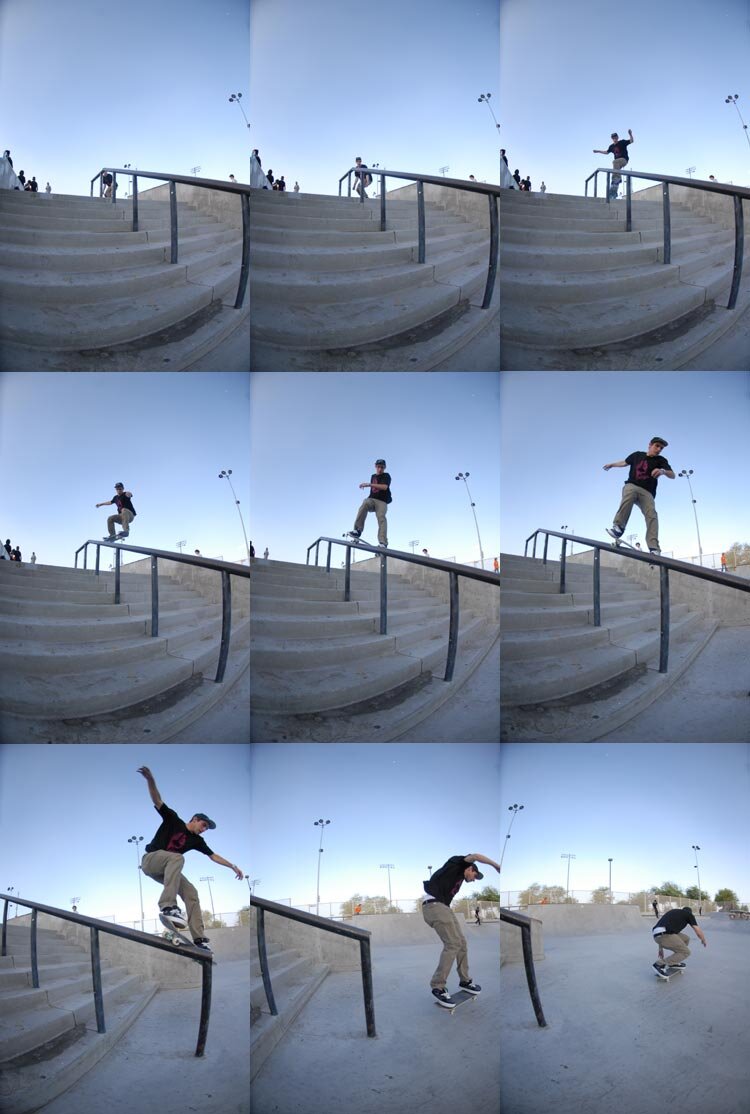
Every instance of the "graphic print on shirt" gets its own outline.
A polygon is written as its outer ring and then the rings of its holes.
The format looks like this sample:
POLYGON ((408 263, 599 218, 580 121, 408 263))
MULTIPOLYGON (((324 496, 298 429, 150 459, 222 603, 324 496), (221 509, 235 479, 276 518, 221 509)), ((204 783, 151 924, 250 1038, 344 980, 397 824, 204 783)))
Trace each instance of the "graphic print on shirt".
POLYGON ((186 832, 175 832, 170 839, 166 850, 173 853, 182 854, 185 848, 186 840, 186 832))
POLYGON ((635 477, 638 482, 649 478, 649 462, 647 458, 637 463, 635 471, 635 477))

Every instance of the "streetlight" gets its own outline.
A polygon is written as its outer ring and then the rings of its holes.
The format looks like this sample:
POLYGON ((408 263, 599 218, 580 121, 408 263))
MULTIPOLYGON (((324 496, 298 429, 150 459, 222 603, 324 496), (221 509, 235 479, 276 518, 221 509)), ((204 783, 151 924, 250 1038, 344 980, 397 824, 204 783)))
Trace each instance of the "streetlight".
POLYGON ((744 121, 736 102, 739 98, 739 95, 735 94, 734 96, 728 95, 725 100, 725 103, 734 105, 737 111, 743 127, 748 144, 750 147, 750 136, 748 136, 748 126, 744 121))
POLYGON ((390 873, 391 869, 395 869, 394 864, 380 864, 381 869, 388 869, 389 900, 389 913, 392 904, 391 887, 390 873))
POLYGON ((141 918, 141 931, 145 931, 144 924, 144 916, 142 892, 141 870, 140 865, 140 858, 137 843, 143 841, 143 836, 132 836, 127 841, 134 844, 136 856, 139 886, 141 918))
MULTIPOLYGON (((499 137, 500 125, 497 121, 494 112, 491 107, 490 103, 491 93, 482 93, 478 99, 478 103, 486 103, 488 108, 490 111, 496 128, 498 133, 498 143, 499 141, 499 137)), ((497 181, 500 182, 501 178, 500 176, 497 181)), ((503 156, 499 156, 501 160, 503 156)))
POLYGON ((702 915, 702 895, 697 853, 701 849, 699 845, 691 845, 691 848, 694 850, 696 859, 695 868, 697 872, 698 880, 699 915, 702 915))
POLYGON ((247 127, 249 129, 251 126, 242 107, 241 103, 242 93, 238 92, 239 93, 234 93, 228 98, 230 103, 237 103, 241 111, 247 127))
POLYGON ((608 858, 609 866, 609 898, 610 906, 612 903, 612 896, 611 877, 612 865, 613 858, 608 858))
POLYGON ((514 804, 508 807, 508 811, 512 811, 513 815, 510 822, 508 832, 506 835, 506 839, 501 856, 500 866, 501 868, 507 844, 507 842, 510 838, 510 831, 517 812, 521 811, 525 807, 522 805, 514 804))
POLYGON ((413 554, 414 552, 414 547, 419 544, 419 539, 414 539, 416 540, 412 540, 408 543, 412 548, 413 554))
POLYGON ((214 880, 214 876, 204 876, 199 879, 201 881, 206 881, 209 883, 209 887, 210 898, 212 909, 212 916, 215 925, 216 919, 215 912, 210 882, 214 880))
POLYGON ((321 830, 319 852, 317 878, 317 883, 316 892, 317 896, 316 915, 319 915, 320 896, 319 892, 320 884, 319 886, 321 856, 323 852, 322 844, 323 840, 323 831, 325 826, 332 822, 329 820, 323 820, 322 818, 314 822, 314 826, 321 826, 321 830))
POLYGON ((231 469, 223 470, 219 475, 218 479, 225 478, 228 480, 230 487, 235 498, 235 502, 238 510, 244 535, 248 561, 248 568, 250 563, 250 549, 244 525, 244 521, 241 514, 240 507, 240 502, 236 497, 233 486, 229 477, 232 473, 231 469))
POLYGON ((467 494, 469 498, 475 522, 479 545, 482 570, 484 566, 484 559, 480 535, 476 515, 474 510, 475 504, 472 500, 468 486, 467 480, 471 473, 463 473, 459 472, 454 479, 458 480, 463 479, 466 485, 467 494))
POLYGON ((576 858, 575 854, 564 853, 559 857, 568 859, 567 881, 566 884, 566 902, 569 895, 569 882, 570 860, 576 858))
MULTIPOLYGON (((566 530, 570 529, 572 534, 574 532, 574 528, 569 526, 567 524, 559 526, 561 530, 566 530)), ((573 543, 571 540, 570 549, 570 555, 573 556, 573 543)), ((561 552, 562 554, 562 549, 561 552)))
POLYGON ((699 562, 702 566, 702 549, 697 517, 696 506, 696 501, 693 497, 692 487, 689 476, 693 474, 693 469, 683 470, 677 475, 687 479, 689 485, 695 520, 698 539, 699 555, 699 562))

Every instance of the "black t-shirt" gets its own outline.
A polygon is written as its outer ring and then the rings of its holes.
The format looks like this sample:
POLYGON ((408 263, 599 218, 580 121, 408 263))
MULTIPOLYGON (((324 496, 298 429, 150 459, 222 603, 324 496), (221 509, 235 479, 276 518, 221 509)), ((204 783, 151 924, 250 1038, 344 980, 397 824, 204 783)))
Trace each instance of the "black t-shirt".
POLYGON ((465 856, 458 855, 450 858, 445 864, 432 874, 430 879, 423 881, 423 886, 427 894, 439 902, 449 906, 465 880, 464 872, 468 866, 472 865, 467 861, 465 856))
POLYGON ((673 934, 680 933, 687 925, 698 925, 692 912, 688 915, 681 909, 673 909, 664 914, 657 923, 652 931, 656 935, 662 935, 656 930, 664 929, 667 934, 673 934))
POLYGON ((372 177, 366 164, 361 163, 355 170, 355 177, 364 181, 365 185, 369 185, 372 181, 372 177))
POLYGON ((160 850, 183 854, 190 850, 197 850, 208 856, 213 855, 213 851, 209 848, 202 837, 187 830, 185 822, 163 802, 157 810, 162 817, 163 821, 152 840, 145 848, 146 853, 160 850))
POLYGON ((372 474, 370 483, 384 484, 388 485, 388 491, 374 491, 370 488, 370 497, 384 502, 388 504, 392 501, 391 491, 390 493, 391 477, 386 471, 381 474, 372 474))
POLYGON ((627 483, 632 483, 651 493, 655 498, 658 478, 652 479, 650 474, 656 469, 671 470, 671 466, 667 460, 659 455, 650 458, 645 452, 640 451, 631 454, 625 458, 626 462, 630 467, 627 483))
POLYGON ((618 141, 610 145, 607 150, 607 154, 612 154, 614 159, 624 158, 627 162, 629 158, 627 149, 632 141, 629 140, 618 139, 618 141))
POLYGON ((123 508, 128 509, 133 515, 135 517, 136 513, 130 498, 123 493, 115 496, 110 502, 117 506, 118 513, 122 511, 123 508))

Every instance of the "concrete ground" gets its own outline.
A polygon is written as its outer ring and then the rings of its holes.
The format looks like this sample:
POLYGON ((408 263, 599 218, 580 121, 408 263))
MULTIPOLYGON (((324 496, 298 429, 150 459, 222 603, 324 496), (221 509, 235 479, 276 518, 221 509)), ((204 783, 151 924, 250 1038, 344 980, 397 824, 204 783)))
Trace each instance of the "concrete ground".
POLYGON ((735 328, 728 334, 719 340, 707 350, 683 366, 681 370, 694 370, 745 371, 750 370, 750 308, 740 316, 735 328))
POLYGON ((459 371, 500 372, 500 350, 499 317, 495 316, 491 324, 474 337, 461 351, 435 367, 431 371, 459 371))
POLYGON ((43 1114, 80 1114, 84 1111, 117 1114, 185 1114, 194 1110, 204 1114, 249 1114, 249 1016, 250 970, 248 959, 219 962, 213 969, 212 1005, 205 1052, 202 1058, 195 1058, 201 995, 200 989, 160 991, 110 1053, 69 1090, 42 1108, 43 1114))
MULTIPOLYGON (((498 1111, 501 1067, 498 1040, 500 1021, 498 924, 488 923, 481 926, 463 925, 469 948, 470 975, 483 989, 477 1000, 458 1006, 454 1015, 435 1003, 428 986, 442 947, 437 937, 430 946, 372 946, 376 1038, 367 1038, 360 972, 330 973, 262 1067, 251 1086, 251 1114, 412 1114, 423 1110, 433 1114, 454 1114, 460 1110, 498 1111)), ((449 991, 459 987, 454 967, 448 982, 449 991)))
POLYGON ((172 743, 246 743, 250 741, 249 711, 250 701, 250 673, 249 666, 224 698, 199 719, 185 728, 176 736, 166 741, 165 745, 172 743))
POLYGON ((523 963, 506 963, 501 970, 502 1013, 499 1038, 502 1075, 500 1109, 511 1114, 536 1114, 548 1110, 560 1114, 601 1114, 605 1111, 626 1111, 630 1114, 663 1114, 667 1107, 688 1114, 746 1114, 750 1089, 750 1060, 747 1054, 747 1035, 750 1024, 750 922, 698 918, 708 943, 705 950, 691 928, 686 929, 691 953, 685 970, 666 981, 658 979, 651 966, 658 952, 650 936, 651 918, 640 931, 604 936, 545 936, 545 959, 534 964, 547 1028, 539 1028, 531 1005, 523 963))
POLYGON ((396 743, 413 742, 448 743, 498 743, 500 738, 500 703, 499 688, 500 666, 500 642, 499 638, 480 665, 455 696, 420 723, 396 739, 396 743))
POLYGON ((188 370, 192 372, 199 371, 215 371, 246 372, 250 370, 250 320, 247 316, 242 325, 208 354, 189 366, 188 370))
POLYGON ((750 626, 719 628, 696 660, 668 692, 628 723, 600 738, 596 742, 727 743, 750 742, 750 626))

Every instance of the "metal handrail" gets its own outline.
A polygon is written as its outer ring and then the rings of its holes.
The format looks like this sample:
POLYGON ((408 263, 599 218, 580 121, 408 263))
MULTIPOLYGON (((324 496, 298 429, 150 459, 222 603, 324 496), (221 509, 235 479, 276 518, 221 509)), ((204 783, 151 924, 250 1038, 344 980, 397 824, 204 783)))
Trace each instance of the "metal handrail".
POLYGON ((16 904, 31 909, 30 938, 32 985, 36 990, 40 987, 38 963, 37 932, 37 912, 90 927, 92 980, 98 1033, 106 1033, 103 1002, 99 940, 99 932, 103 932, 188 958, 202 964, 202 988, 199 1030, 195 1056, 203 1056, 207 1036, 210 1014, 212 983, 212 955, 197 949, 191 950, 182 945, 178 951, 169 941, 140 931, 35 902, 24 900, 16 896, 0 893, 0 900, 4 900, 1 955, 7 956, 7 925, 9 904, 16 904))
POLYGON ((164 172, 149 172, 127 168, 104 168, 90 180, 90 196, 94 197, 94 183, 100 179, 100 196, 102 196, 102 175, 108 172, 113 175, 111 203, 116 204, 116 189, 118 172, 133 178, 132 199, 132 231, 138 231, 138 202, 137 181, 139 176, 169 182, 170 220, 170 264, 178 263, 178 228, 176 190, 174 186, 178 183, 240 195, 242 218, 242 253, 239 283, 234 308, 242 308, 248 283, 250 250, 250 226, 249 213, 250 186, 210 179, 192 177, 164 172))
MULTIPOLYGON (((386 231, 386 202, 385 177, 394 177, 417 182, 418 224, 418 263, 423 264, 425 260, 425 230, 424 183, 432 184, 486 195, 488 199, 490 224, 490 244, 487 279, 481 308, 488 308, 491 302, 497 271, 499 243, 498 222, 498 201, 502 187, 492 184, 480 183, 409 172, 400 172, 375 168, 363 168, 351 167, 339 180, 339 197, 342 193, 342 183, 345 177, 348 181, 348 192, 347 196, 351 197, 351 175, 361 169, 363 173, 380 176, 380 231, 386 231)), ((361 187, 359 201, 364 204, 364 186, 361 187)))
POLYGON ((367 930, 342 925, 334 921, 291 908, 269 900, 256 897, 251 894, 250 904, 256 907, 258 952, 263 984, 267 1002, 272 1016, 278 1016, 278 1010, 275 1002, 268 963, 265 929, 265 911, 269 912, 303 924, 358 941, 360 946, 360 957, 367 1035, 372 1038, 376 1037, 370 941, 371 933, 367 930))
POLYGON ((310 564, 310 550, 315 548, 315 564, 317 568, 320 541, 328 542, 326 572, 330 574, 331 545, 338 544, 346 547, 344 602, 350 601, 350 578, 351 550, 355 548, 366 550, 380 557, 380 634, 384 636, 387 632, 387 569, 386 562, 388 556, 448 573, 450 577, 450 612, 448 649, 444 681, 449 683, 453 677, 458 640, 459 620, 459 602, 458 575, 499 586, 501 581, 498 574, 466 568, 457 568, 455 564, 394 550, 371 546, 365 543, 325 537, 320 537, 308 547, 306 564, 310 564))
POLYGON ((668 664, 670 619, 669 570, 681 573, 744 591, 750 592, 750 581, 734 575, 697 567, 687 562, 623 548, 596 540, 539 528, 526 539, 523 557, 527 556, 529 543, 533 538, 532 559, 535 559, 537 537, 541 532, 545 537, 542 563, 546 565, 549 536, 562 539, 560 593, 565 593, 566 547, 568 540, 592 547, 594 551, 593 568, 593 596, 594 626, 601 626, 600 603, 600 551, 605 550, 627 558, 659 566, 660 578, 660 673, 666 673, 668 664))
POLYGON ((727 310, 734 309, 737 301, 743 266, 744 238, 743 199, 750 200, 750 189, 748 188, 672 176, 604 168, 598 168, 586 179, 584 196, 588 196, 588 182, 594 177, 594 188, 593 197, 597 196, 598 173, 606 174, 606 202, 610 203, 610 179, 613 175, 626 176, 626 232, 632 231, 632 208, 631 179, 635 177, 660 182, 662 186, 663 218, 663 264, 671 263, 671 225, 669 185, 673 184, 733 197, 735 232, 735 247, 732 282, 727 310))
POLYGON ((511 911, 500 907, 500 920, 521 928, 522 938, 522 946, 527 983, 532 1003, 539 1027, 547 1027, 539 994, 534 965, 531 935, 531 918, 527 915, 511 911))
POLYGON ((188 556, 155 549, 93 539, 89 539, 75 551, 74 568, 78 567, 78 554, 84 549, 83 569, 87 569, 87 545, 96 545, 96 576, 100 576, 100 546, 116 549, 115 568, 115 605, 120 604, 120 549, 143 554, 151 557, 151 637, 158 637, 158 558, 208 568, 222 573, 222 626, 219 657, 215 683, 222 683, 225 672, 231 635, 231 587, 230 574, 250 579, 250 570, 229 562, 200 557, 188 556))

